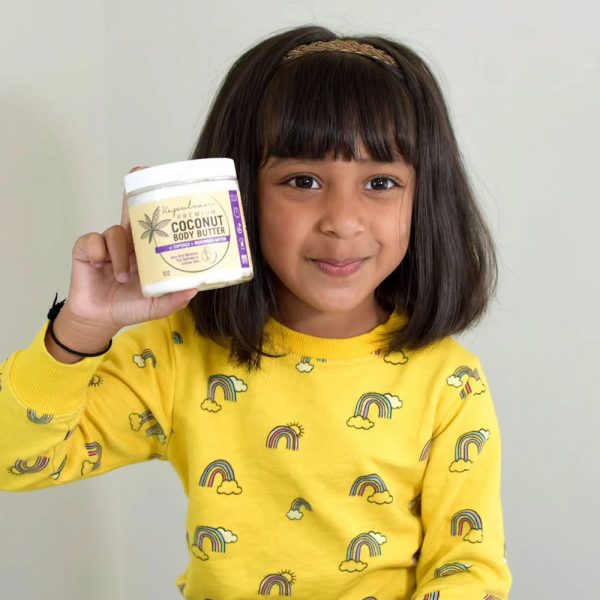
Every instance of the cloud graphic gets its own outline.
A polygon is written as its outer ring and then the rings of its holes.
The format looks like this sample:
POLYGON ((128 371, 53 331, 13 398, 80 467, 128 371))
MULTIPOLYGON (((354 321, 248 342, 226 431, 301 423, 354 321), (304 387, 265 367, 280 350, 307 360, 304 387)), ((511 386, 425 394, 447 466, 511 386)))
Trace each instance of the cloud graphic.
POLYGON ((215 413, 221 410, 221 406, 216 402, 212 400, 208 398, 203 401, 200 408, 209 412, 215 412, 215 413))
POLYGON ((222 528, 217 528, 217 529, 222 535, 226 543, 235 543, 238 539, 237 535, 230 531, 222 528))
POLYGON ((161 433, 156 434, 157 439, 159 440, 162 445, 164 445, 165 444, 167 440, 166 436, 163 432, 159 432, 161 433))
POLYGON ((396 352, 391 352, 384 355, 383 359, 386 363, 394 365, 403 365, 409 360, 403 351, 398 351, 396 352))
POLYGON ((353 416, 349 418, 346 422, 347 426, 359 429, 364 429, 368 430, 374 426, 374 422, 364 418, 359 415, 357 416, 353 416))
POLYGON ((142 421, 141 417, 139 414, 135 413, 131 413, 129 416, 130 423, 131 427, 134 431, 138 431, 141 429, 142 421))
POLYGON ((242 490, 238 485, 237 481, 233 480, 230 481, 224 480, 221 484, 217 489, 217 493, 227 495, 237 495, 241 494, 242 490))
POLYGON ((193 544, 191 549, 194 556, 204 561, 208 560, 208 556, 201 548, 194 544, 193 544))
POLYGON ((377 532, 370 531, 368 534, 369 535, 378 542, 379 545, 383 544, 387 542, 387 537, 377 532))
POLYGON ((247 391, 247 386, 244 381, 233 376, 229 376, 234 385, 236 392, 243 392, 247 391))
POLYGON ((487 442, 490 436, 490 431, 485 429, 480 429, 479 432, 480 433, 483 435, 487 442))
POLYGON ((462 539, 471 543, 481 543, 483 540, 483 533, 481 529, 471 529, 462 539))
POLYGON ((342 562, 339 566, 339 570, 343 571, 352 572, 361 571, 365 569, 368 565, 362 562, 351 560, 342 562))
POLYGON ((368 502, 369 502, 381 505, 382 504, 389 504, 393 502, 393 498, 389 492, 386 490, 382 492, 377 492, 373 494, 367 498, 368 502))
POLYGON ((82 464, 81 473, 83 475, 87 475, 94 470, 94 465, 96 464, 88 460, 84 460, 82 464))
POLYGON ((481 394, 481 393, 485 392, 485 386, 482 379, 475 379, 474 377, 470 377, 468 380, 471 388, 472 394, 477 395, 481 394))
POLYGON ((458 459, 460 460, 452 462, 449 468, 450 471, 459 473, 469 471, 473 463, 472 461, 466 461, 462 459, 458 459))
POLYGON ((401 408, 403 404, 401 400, 396 396, 391 395, 392 394, 387 394, 387 393, 383 395, 389 400, 391 404, 393 409, 401 408))
POLYGON ((291 510, 287 513, 287 517, 292 520, 299 520, 303 518, 303 514, 301 511, 297 510, 291 510))
POLYGON ((463 384, 461 379, 460 378, 453 375, 447 378, 447 384, 454 387, 462 387, 463 384))
POLYGON ((145 368, 146 364, 144 358, 140 355, 134 355, 132 361, 140 368, 145 368))
POLYGON ((296 369, 300 372, 307 373, 312 371, 314 367, 312 364, 305 362, 301 362, 296 365, 296 369))

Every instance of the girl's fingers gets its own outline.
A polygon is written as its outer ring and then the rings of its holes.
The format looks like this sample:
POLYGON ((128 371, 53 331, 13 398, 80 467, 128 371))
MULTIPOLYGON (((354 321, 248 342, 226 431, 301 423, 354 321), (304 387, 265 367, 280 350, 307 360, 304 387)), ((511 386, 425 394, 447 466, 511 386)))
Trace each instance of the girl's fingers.
POLYGON ((125 282, 129 279, 130 265, 128 242, 126 229, 119 225, 114 225, 105 231, 103 234, 110 259, 112 263, 114 276, 119 282, 125 282))
POLYGON ((89 263, 96 267, 102 266, 107 258, 107 249, 104 237, 100 233, 93 232, 81 236, 77 239, 73 248, 72 255, 73 259, 76 260, 89 263))

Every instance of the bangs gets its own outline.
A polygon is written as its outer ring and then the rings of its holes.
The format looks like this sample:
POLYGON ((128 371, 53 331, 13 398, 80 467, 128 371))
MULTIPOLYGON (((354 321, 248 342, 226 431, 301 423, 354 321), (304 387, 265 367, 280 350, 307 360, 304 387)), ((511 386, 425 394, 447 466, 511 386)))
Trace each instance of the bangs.
POLYGON ((332 153, 335 159, 355 160, 362 143, 373 160, 388 162, 401 158, 412 166, 417 165, 417 127, 415 110, 400 73, 392 67, 362 56, 339 52, 319 52, 282 63, 266 89, 256 118, 263 164, 269 157, 321 159, 332 153))

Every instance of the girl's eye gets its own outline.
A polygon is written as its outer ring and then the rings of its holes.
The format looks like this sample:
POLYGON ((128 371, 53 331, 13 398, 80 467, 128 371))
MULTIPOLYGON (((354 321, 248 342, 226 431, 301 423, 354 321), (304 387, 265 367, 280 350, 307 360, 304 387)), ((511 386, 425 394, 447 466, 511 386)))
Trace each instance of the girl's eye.
POLYGON ((302 189, 317 189, 317 183, 314 177, 306 175, 301 175, 293 177, 286 182, 295 187, 302 189))
POLYGON ((388 177, 376 177, 371 179, 367 185, 367 189, 379 191, 391 189, 393 187, 397 187, 398 183, 394 180, 388 177))

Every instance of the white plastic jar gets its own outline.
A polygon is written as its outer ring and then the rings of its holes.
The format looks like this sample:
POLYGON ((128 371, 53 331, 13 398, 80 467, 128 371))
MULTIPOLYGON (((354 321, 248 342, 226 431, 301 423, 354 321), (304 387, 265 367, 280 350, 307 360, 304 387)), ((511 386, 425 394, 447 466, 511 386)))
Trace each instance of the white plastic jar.
POLYGON ((217 288, 249 281, 254 275, 234 161, 228 158, 209 158, 165 164, 136 171, 125 176, 124 181, 136 257, 143 295, 149 297, 161 296, 171 292, 196 288, 203 290, 217 288))

